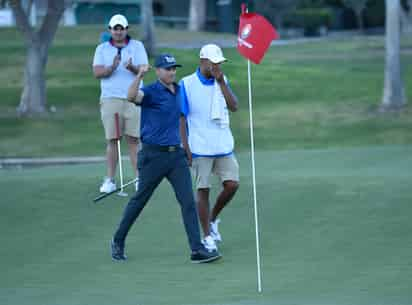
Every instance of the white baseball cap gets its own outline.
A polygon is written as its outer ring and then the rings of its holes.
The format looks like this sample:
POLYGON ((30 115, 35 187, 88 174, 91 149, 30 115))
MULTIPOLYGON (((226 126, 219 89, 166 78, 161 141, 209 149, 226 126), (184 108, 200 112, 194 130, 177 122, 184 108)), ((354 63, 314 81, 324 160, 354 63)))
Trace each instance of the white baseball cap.
POLYGON ((109 28, 113 28, 118 25, 122 26, 123 28, 127 28, 128 26, 128 22, 125 16, 124 16, 120 14, 115 14, 117 15, 112 16, 109 22, 109 28))
POLYGON ((218 64, 216 63, 221 63, 227 60, 223 55, 223 53, 220 47, 215 44, 208 44, 204 46, 203 46, 200 51, 200 58, 203 59, 208 59, 213 63, 218 64))

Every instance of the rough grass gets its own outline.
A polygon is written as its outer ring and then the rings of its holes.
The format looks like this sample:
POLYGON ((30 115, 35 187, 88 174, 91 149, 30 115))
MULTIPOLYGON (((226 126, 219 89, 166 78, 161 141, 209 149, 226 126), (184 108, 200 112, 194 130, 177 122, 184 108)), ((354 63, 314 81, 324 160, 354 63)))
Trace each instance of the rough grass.
MULTIPOLYGON (((412 144, 410 102, 403 113, 382 115, 376 112, 382 97, 384 61, 384 37, 354 37, 342 39, 333 39, 272 47, 260 66, 252 66, 255 129, 257 147, 263 149, 341 147, 365 145, 412 144)), ((42 120, 32 119, 19 119, 14 116, 19 99, 24 58, 24 49, 18 34, 13 29, 0 29, 0 36, 4 42, 0 47, 0 63, 2 70, 0 77, 0 86, 3 101, 0 105, 0 156, 37 156, 92 155, 102 154, 104 142, 98 107, 99 85, 92 75, 91 62, 100 32, 99 27, 80 27, 71 29, 60 29, 50 53, 47 74, 48 105, 56 107, 57 112, 42 120)), ((223 66, 233 88, 240 100, 240 111, 232 116, 232 127, 239 151, 249 148, 249 121, 246 62, 234 49, 227 48, 224 54, 231 60, 223 66)), ((232 39, 232 35, 196 34, 163 29, 159 31, 159 41, 164 45, 179 40, 183 46, 191 41, 207 40, 214 41, 232 39)), ((172 52, 184 67, 178 71, 178 78, 193 72, 198 62, 198 49, 188 50, 160 48, 158 50, 172 52)), ((402 57, 404 80, 407 94, 412 91, 412 40, 406 36, 402 42, 403 51, 402 57)), ((147 79, 147 83, 155 79, 152 72, 147 79)))

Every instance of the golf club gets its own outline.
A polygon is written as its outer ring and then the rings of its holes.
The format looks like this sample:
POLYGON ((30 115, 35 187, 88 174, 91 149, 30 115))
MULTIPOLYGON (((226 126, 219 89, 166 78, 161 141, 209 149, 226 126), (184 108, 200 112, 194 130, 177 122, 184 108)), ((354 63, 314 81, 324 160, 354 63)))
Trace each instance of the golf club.
POLYGON ((101 200, 102 199, 107 197, 119 191, 125 187, 126 187, 130 185, 135 183, 138 179, 139 178, 136 178, 132 180, 110 192, 106 193, 104 193, 93 199, 93 200, 95 203, 101 200))
MULTIPOLYGON (((117 145, 118 155, 118 159, 120 174, 120 185, 123 186, 123 172, 122 163, 121 150, 120 135, 120 131, 119 114, 117 113, 115 113, 115 121, 116 131, 117 145)), ((128 194, 123 191, 123 187, 122 186, 118 194, 118 195, 124 197, 128 196, 128 194)))

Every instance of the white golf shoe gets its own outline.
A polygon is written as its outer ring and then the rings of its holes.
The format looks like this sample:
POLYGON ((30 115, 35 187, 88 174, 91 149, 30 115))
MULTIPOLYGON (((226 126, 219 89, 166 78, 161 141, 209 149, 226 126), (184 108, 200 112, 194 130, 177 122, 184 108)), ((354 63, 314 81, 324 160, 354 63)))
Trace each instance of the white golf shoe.
POLYGON ((210 222, 210 235, 216 243, 217 242, 221 242, 222 240, 221 234, 219 233, 218 229, 218 225, 220 221, 220 219, 216 219, 214 222, 210 222))
POLYGON ((210 251, 217 251, 217 246, 213 238, 209 235, 202 239, 202 243, 207 250, 210 251))
POLYGON ((101 193, 105 193, 114 192, 112 191, 116 190, 116 184, 115 184, 113 179, 106 177, 103 182, 101 186, 100 187, 100 191, 101 193))

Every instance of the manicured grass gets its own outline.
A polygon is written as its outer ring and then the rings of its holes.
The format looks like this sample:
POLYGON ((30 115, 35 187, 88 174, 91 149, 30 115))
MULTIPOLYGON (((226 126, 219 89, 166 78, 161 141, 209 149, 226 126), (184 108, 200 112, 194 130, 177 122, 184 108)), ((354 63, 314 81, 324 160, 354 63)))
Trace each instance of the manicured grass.
MULTIPOLYGON (((109 241, 127 200, 113 195, 97 205, 91 203, 104 172, 104 164, 17 169, 0 169, 0 186, 3 194, 0 203, 0 271, 0 304, 17 305, 107 305, 111 304, 140 305, 255 305, 298 304, 374 305, 379 304, 404 305, 412 303, 412 246, 411 242, 412 134, 411 105, 400 114, 377 115, 375 110, 381 100, 383 77, 383 37, 354 38, 272 47, 261 65, 252 67, 253 77, 258 199, 262 250, 263 294, 257 295, 252 195, 250 173, 246 64, 234 49, 225 49, 225 55, 231 60, 223 66, 241 102, 241 110, 231 117, 241 169, 241 187, 233 202, 223 213, 221 226, 224 242, 220 247, 224 258, 215 264, 196 266, 188 263, 189 253, 178 209, 172 190, 166 182, 162 184, 133 228, 127 242, 128 263, 114 264, 109 257, 109 241)), ((51 50, 47 72, 49 105, 54 105, 58 112, 45 119, 16 119, 14 111, 20 95, 24 49, 15 29, 0 29, 0 67, 0 88, 2 95, 0 106, 0 157, 98 155, 104 153, 104 142, 98 107, 99 83, 91 76, 91 61, 100 30, 97 26, 59 30, 56 42, 51 50)), ((187 45, 194 41, 232 39, 231 35, 181 33, 162 29, 158 34, 161 43, 177 41, 187 45)), ((197 50, 160 49, 172 52, 184 66, 179 72, 179 77, 192 72, 198 63, 197 50)), ((404 37, 402 59, 407 93, 412 91, 412 40, 404 37)), ((130 166, 125 164, 127 179, 132 177, 130 166)), ((211 197, 216 197, 217 186, 215 182, 211 197)), ((146 81, 155 79, 152 73, 146 81)))
MULTIPOLYGON (((0 303, 11 305, 67 305, 82 304, 167 305, 212 304, 226 305, 323 304, 402 305, 411 304, 412 266, 411 222, 412 146, 394 146, 352 149, 300 150, 278 152, 268 151, 257 153, 257 181, 262 253, 263 293, 259 296, 256 291, 255 247, 249 157, 245 152, 238 155, 241 167, 241 187, 233 202, 223 213, 221 227, 224 241, 220 248, 224 258, 214 265, 191 265, 188 260, 189 251, 175 198, 167 182, 162 183, 131 232, 127 244, 128 262, 121 264, 111 262, 108 244, 127 200, 114 195, 98 205, 92 204, 103 169, 102 165, 51 167, 17 170, 2 170, 0 177, 2 196, 0 211, 1 244, 0 251, 0 303)), ((216 183, 213 190, 213 198, 217 189, 216 183)))
MULTIPOLYGON (((355 37, 272 47, 260 66, 252 66, 255 129, 257 147, 261 149, 276 149, 342 147, 365 145, 412 144, 411 130, 412 124, 410 103, 402 114, 378 115, 375 110, 380 103, 382 95, 384 60, 383 37, 355 37)), ((58 109, 45 120, 15 118, 15 108, 18 104, 24 59, 24 49, 16 31, 11 29, 0 29, 0 37, 4 42, 0 47, 0 63, 2 70, 0 77, 0 89, 2 93, 2 102, 0 106, 0 157, 29 156, 101 155, 104 142, 98 107, 99 83, 92 77, 91 62, 100 32, 100 27, 82 27, 70 29, 60 29, 51 50, 47 72, 48 84, 48 104, 58 109)), ((225 55, 231 60, 223 66, 233 88, 241 101, 240 111, 233 115, 231 122, 239 150, 246 150, 249 146, 247 84, 246 61, 233 49, 225 49, 225 55)), ((158 34, 160 44, 172 43, 177 39, 183 46, 193 41, 218 41, 224 39, 234 39, 234 35, 197 34, 161 29, 158 34)), ((159 48, 159 51, 171 51, 184 66, 178 73, 178 78, 193 72, 198 62, 198 50, 180 50, 159 48)), ((412 39, 405 37, 402 42, 403 49, 402 58, 405 85, 407 94, 412 92, 412 39)), ((154 80, 154 72, 147 77, 147 82, 154 80)))

